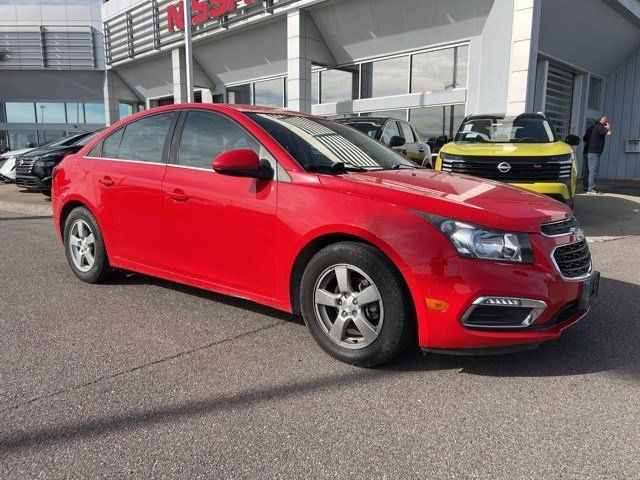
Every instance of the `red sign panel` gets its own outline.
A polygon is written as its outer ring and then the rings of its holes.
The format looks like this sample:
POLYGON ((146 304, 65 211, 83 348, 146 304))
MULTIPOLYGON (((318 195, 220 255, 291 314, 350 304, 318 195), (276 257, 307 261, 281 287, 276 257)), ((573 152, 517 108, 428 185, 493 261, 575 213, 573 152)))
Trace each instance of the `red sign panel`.
MULTIPOLYGON (((222 16, 229 12, 234 11, 237 7, 238 0, 191 0, 192 22, 195 26, 201 24, 208 20, 222 16)), ((170 33, 184 28, 184 20, 183 3, 179 2, 167 6, 167 26, 170 33)), ((259 1, 260 0, 240 0, 241 3, 245 5, 259 1)))

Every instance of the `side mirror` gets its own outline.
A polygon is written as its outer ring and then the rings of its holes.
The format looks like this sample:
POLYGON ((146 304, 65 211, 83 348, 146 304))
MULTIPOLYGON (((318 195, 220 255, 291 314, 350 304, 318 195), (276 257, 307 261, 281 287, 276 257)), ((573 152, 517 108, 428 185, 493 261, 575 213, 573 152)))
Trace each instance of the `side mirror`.
POLYGON ((566 143, 571 146, 578 146, 581 142, 581 138, 577 135, 572 134, 568 134, 565 138, 565 143, 566 143))
POLYGON ((392 136, 389 142, 389 145, 391 148, 404 146, 406 143, 406 139, 400 136, 392 136))
POLYGON ((447 135, 442 135, 435 138, 435 143, 441 145, 443 145, 449 142, 449 139, 447 135))
POLYGON ((258 156, 253 150, 247 149, 237 149, 228 151, 221 154, 212 161, 213 170, 218 173, 233 176, 261 179, 273 179, 274 173, 270 165, 267 161, 261 161, 258 156))
POLYGON ((432 159, 430 155, 426 155, 421 164, 421 166, 425 168, 432 169, 433 167, 432 163, 432 159))

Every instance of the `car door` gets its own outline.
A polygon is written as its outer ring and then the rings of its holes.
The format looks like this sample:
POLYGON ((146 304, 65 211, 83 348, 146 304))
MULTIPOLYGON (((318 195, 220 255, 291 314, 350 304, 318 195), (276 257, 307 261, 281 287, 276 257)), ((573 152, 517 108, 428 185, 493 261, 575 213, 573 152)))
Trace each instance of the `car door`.
POLYGON ((212 160, 225 151, 248 148, 257 152, 261 158, 275 162, 257 140, 234 120, 220 113, 204 110, 190 110, 183 113, 172 147, 172 157, 163 184, 163 210, 168 268, 176 273, 218 285, 234 292, 247 292, 272 298, 275 291, 275 223, 277 184, 275 180, 263 180, 219 174, 212 170, 212 160))
POLYGON ((95 159, 93 170, 94 189, 101 219, 111 247, 110 255, 138 264, 160 268, 164 268, 166 261, 161 211, 162 205, 161 188, 166 169, 170 136, 178 116, 178 112, 170 112, 147 116, 129 123, 113 133, 103 141, 100 157, 95 159))

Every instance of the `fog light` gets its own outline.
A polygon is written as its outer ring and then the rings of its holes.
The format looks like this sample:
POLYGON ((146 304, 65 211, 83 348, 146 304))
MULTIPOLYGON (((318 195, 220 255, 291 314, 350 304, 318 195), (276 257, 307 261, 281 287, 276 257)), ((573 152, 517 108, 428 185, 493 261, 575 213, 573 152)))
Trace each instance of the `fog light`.
POLYGON ((448 307, 448 303, 440 300, 425 298, 425 302, 428 309, 432 311, 441 312, 445 311, 448 307))
POLYGON ((526 328, 532 325, 535 321, 545 310, 547 306, 545 302, 531 299, 508 297, 499 297, 481 297, 475 300, 473 304, 467 311, 462 318, 462 322, 467 328, 486 329, 516 328, 526 328))

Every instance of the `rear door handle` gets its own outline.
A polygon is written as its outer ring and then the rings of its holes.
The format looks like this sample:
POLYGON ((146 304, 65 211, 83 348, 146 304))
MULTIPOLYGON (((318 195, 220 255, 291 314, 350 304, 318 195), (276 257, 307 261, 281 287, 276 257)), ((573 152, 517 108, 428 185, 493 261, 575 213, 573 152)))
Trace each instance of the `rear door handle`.
POLYGON ((99 182, 104 186, 107 187, 113 186, 115 182, 108 176, 106 176, 100 179, 99 178, 99 182))
POLYGON ((168 192, 169 197, 173 199, 174 201, 179 202, 185 202, 189 200, 189 196, 185 194, 186 193, 182 190, 180 189, 176 189, 172 192, 168 192))

